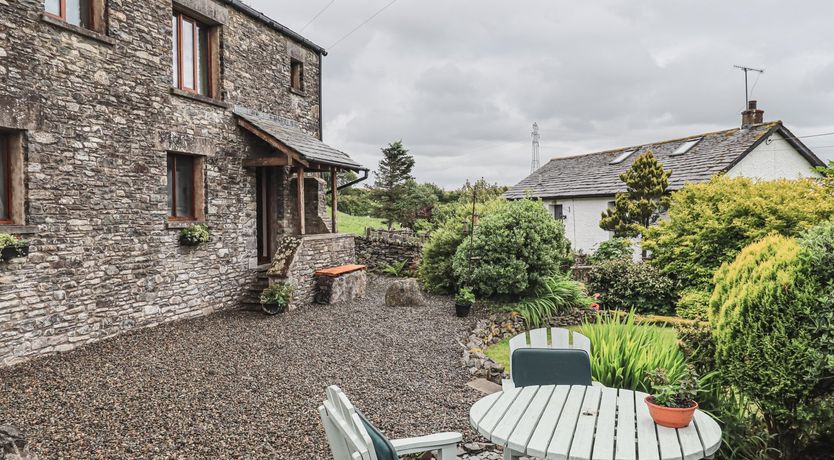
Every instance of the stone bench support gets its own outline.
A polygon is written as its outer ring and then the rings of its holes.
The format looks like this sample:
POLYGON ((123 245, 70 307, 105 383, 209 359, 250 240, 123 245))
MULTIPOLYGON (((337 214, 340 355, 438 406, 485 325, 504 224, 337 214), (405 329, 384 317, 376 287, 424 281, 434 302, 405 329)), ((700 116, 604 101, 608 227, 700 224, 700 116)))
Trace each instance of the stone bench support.
POLYGON ((315 299, 316 303, 328 305, 360 298, 365 296, 367 285, 367 279, 366 268, 362 267, 345 273, 334 274, 325 270, 316 273, 316 290, 315 299))

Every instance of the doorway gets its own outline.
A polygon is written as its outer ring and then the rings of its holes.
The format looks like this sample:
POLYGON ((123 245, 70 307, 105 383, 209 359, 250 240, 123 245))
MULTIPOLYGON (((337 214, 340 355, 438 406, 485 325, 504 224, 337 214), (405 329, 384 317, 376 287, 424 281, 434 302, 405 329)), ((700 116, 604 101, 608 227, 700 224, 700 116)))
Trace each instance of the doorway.
POLYGON ((271 262, 273 254, 272 242, 273 228, 273 218, 272 211, 274 207, 272 181, 270 168, 262 167, 257 169, 256 180, 257 200, 257 240, 258 264, 263 265, 271 262))

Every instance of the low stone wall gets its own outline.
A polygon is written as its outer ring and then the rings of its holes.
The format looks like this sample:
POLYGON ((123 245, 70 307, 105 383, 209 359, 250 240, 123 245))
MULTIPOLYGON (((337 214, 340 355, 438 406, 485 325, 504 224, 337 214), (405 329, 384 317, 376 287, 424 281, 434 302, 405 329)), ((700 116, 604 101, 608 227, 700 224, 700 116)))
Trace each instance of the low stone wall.
POLYGON ((333 277, 329 276, 317 276, 317 291, 315 295, 315 299, 316 303, 328 305, 348 301, 365 296, 367 288, 367 278, 366 269, 356 271, 333 277))
POLYGON ((268 273, 271 282, 290 282, 295 286, 294 301, 290 309, 299 304, 314 302, 316 290, 316 281, 314 273, 319 270, 332 267, 355 263, 356 255, 353 235, 344 234, 318 234, 299 237, 284 237, 288 244, 280 243, 279 248, 287 247, 287 253, 284 258, 279 258, 277 253, 272 267, 268 273), (299 244, 290 244, 289 239, 295 239, 299 244))
POLYGON ((408 266, 416 267, 419 263, 425 238, 409 232, 399 231, 388 231, 369 229, 365 237, 355 237, 357 263, 365 265, 374 270, 379 270, 387 266, 407 260, 408 266))

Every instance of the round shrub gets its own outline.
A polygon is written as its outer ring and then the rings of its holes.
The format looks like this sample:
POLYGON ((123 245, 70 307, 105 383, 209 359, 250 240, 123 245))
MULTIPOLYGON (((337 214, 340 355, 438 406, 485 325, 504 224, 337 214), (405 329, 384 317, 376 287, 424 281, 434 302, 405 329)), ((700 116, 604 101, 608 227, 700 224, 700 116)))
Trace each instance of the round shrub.
MULTIPOLYGON (((831 288, 834 284, 834 220, 832 220, 810 229, 801 236, 800 243, 804 250, 803 254, 810 269, 823 285, 831 288)), ((834 295, 831 289, 826 290, 834 295)))
POLYGON ((625 258, 607 261, 596 265, 589 271, 587 284, 590 293, 600 294, 599 303, 605 309, 617 309, 627 311, 633 310, 643 314, 670 315, 674 312, 675 290, 673 281, 651 265, 625 258))
POLYGON ((482 218, 471 240, 467 237, 457 249, 453 262, 454 275, 459 282, 470 287, 481 297, 504 297, 517 298, 543 285, 545 278, 558 273, 561 265, 568 254, 568 243, 565 237, 563 224, 553 218, 539 201, 524 200, 505 202, 493 212, 482 218))
POLYGON ((715 357, 717 367, 728 382, 739 382, 738 389, 759 407, 777 448, 785 459, 802 458, 802 450, 824 435, 821 431, 831 427, 834 366, 831 350, 833 326, 831 305, 821 300, 822 285, 816 277, 800 244, 793 238, 777 235, 771 235, 743 249, 732 263, 724 264, 715 275, 715 289, 710 301, 709 316, 715 342, 715 357))
POLYGON ((706 320, 711 293, 702 289, 690 288, 681 292, 675 311, 677 315, 685 319, 700 320, 706 320))
POLYGON ((712 291, 712 279, 715 272, 723 263, 732 261, 742 248, 773 233, 796 237, 809 228, 834 216, 834 203, 823 185, 813 179, 758 181, 747 178, 733 178, 719 175, 707 183, 687 185, 673 194, 667 218, 648 228, 641 246, 652 253, 651 263, 676 279, 682 288, 692 287, 712 291))
POLYGON ((613 238, 600 243, 599 244, 595 252, 589 257, 589 261, 594 264, 596 264, 611 260, 627 258, 632 258, 634 253, 632 246, 632 241, 626 238, 613 238))

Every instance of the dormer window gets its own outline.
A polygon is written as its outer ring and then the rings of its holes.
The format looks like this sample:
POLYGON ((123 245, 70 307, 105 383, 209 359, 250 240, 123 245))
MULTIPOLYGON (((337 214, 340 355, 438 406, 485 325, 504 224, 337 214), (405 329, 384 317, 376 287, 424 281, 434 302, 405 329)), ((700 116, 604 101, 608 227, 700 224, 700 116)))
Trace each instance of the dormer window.
POLYGON ((625 151, 619 155, 613 160, 609 163, 613 165, 621 163, 627 159, 638 150, 636 149, 631 149, 626 151, 625 151))
POLYGON ((304 80, 303 64, 300 60, 292 59, 291 62, 291 88, 298 92, 304 92, 304 80))
POLYGON ((701 138, 695 138, 697 139, 692 139, 685 142, 678 147, 670 156, 676 156, 685 154, 689 151, 703 139, 701 138))

